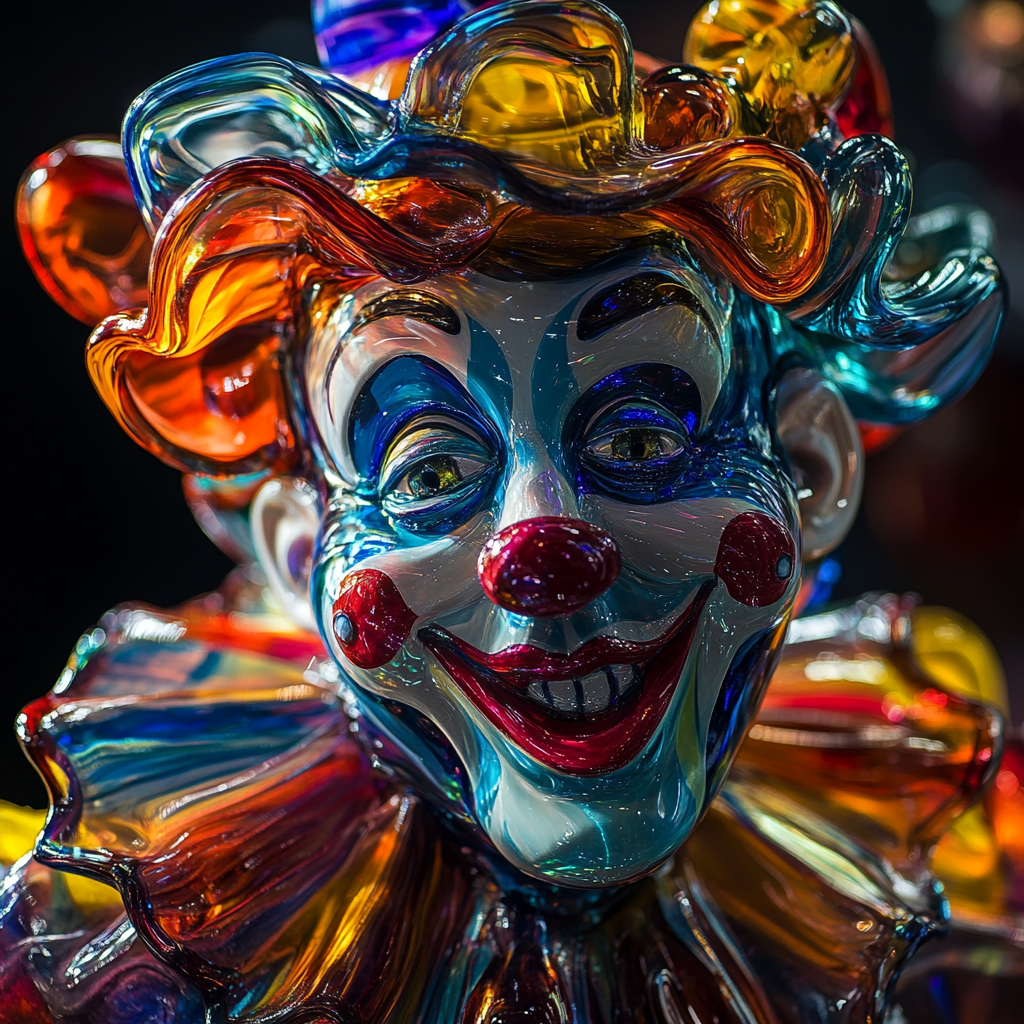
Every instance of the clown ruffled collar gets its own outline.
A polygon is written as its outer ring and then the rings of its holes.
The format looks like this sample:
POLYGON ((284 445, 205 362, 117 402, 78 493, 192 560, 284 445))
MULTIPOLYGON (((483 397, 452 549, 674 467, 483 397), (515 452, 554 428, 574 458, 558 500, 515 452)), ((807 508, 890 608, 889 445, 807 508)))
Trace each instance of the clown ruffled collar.
POLYGON ((171 614, 141 605, 120 606, 78 644, 55 691, 27 708, 18 725, 24 742, 55 798, 35 855, 15 863, 5 883, 4 978, 25 1019, 199 1020, 437 1020, 704 1020, 739 1021, 880 1019, 900 970, 925 937, 949 927, 948 903, 928 866, 928 851, 973 798, 999 748, 998 718, 985 708, 937 687, 914 658, 911 605, 886 596, 799 620, 761 711, 725 787, 695 834, 655 875, 600 898, 496 875, 478 837, 419 798, 380 758, 382 741, 367 732, 318 642, 264 604, 261 587, 239 572, 220 591, 171 614))

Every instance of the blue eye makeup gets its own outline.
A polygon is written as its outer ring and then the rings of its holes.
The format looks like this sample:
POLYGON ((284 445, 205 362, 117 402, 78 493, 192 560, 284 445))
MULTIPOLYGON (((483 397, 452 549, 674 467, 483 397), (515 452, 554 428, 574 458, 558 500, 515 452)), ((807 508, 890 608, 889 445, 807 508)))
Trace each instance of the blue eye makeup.
POLYGON ((566 422, 565 445, 579 485, 584 489, 598 491, 620 499, 645 503, 671 499, 688 460, 688 452, 701 417, 700 393, 692 378, 679 368, 661 364, 644 364, 620 370, 602 379, 580 398, 566 422))
POLYGON ((476 513, 492 492, 497 468, 493 448, 478 435, 472 433, 462 424, 427 417, 410 423, 388 450, 381 468, 378 493, 385 515, 406 529, 436 532, 449 530, 476 513))
POLYGON ((446 533, 474 515, 491 497, 499 470, 501 444, 494 430, 463 387, 447 370, 423 358, 408 356, 389 362, 367 383, 355 405, 351 423, 351 451, 366 492, 374 494, 382 510, 395 527, 415 532, 446 533))

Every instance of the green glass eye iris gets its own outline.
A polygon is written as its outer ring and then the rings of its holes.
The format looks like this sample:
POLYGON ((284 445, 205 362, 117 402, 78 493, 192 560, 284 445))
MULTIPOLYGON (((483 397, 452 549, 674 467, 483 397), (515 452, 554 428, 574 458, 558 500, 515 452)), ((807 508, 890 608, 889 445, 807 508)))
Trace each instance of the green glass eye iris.
POLYGON ((495 465, 494 452, 480 437, 470 435, 463 425, 447 422, 437 418, 424 423, 414 423, 408 431, 394 442, 383 460, 378 491, 383 511, 398 525, 407 530, 429 532, 442 532, 466 520, 487 496, 495 465))
POLYGON ((630 427, 609 432, 595 440, 588 450, 592 456, 613 462, 640 463, 671 456, 684 447, 684 441, 672 431, 647 427, 630 427))
POLYGON ((636 462, 649 461, 669 454, 678 447, 670 438, 660 431, 648 428, 631 428, 614 433, 608 443, 609 456, 617 460, 636 462))
POLYGON ((405 482, 408 492, 416 499, 431 498, 457 487, 464 478, 458 463, 454 458, 444 455, 437 455, 426 459, 413 468, 406 476, 405 482))

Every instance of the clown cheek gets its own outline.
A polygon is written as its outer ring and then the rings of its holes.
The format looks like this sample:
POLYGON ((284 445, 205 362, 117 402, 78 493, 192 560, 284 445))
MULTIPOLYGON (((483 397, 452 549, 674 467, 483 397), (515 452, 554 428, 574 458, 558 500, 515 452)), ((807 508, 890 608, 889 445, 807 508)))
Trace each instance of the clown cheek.
POLYGON ((333 630, 343 653, 352 664, 365 669, 378 668, 393 659, 407 640, 416 616, 408 606, 392 580, 384 573, 375 569, 358 569, 346 575, 333 608, 333 630))
POLYGON ((796 568, 796 554, 793 538, 784 525, 772 516, 758 512, 744 512, 731 519, 722 534, 715 565, 715 574, 723 581, 730 596, 735 600, 749 607, 761 607, 775 603, 783 596, 796 568))

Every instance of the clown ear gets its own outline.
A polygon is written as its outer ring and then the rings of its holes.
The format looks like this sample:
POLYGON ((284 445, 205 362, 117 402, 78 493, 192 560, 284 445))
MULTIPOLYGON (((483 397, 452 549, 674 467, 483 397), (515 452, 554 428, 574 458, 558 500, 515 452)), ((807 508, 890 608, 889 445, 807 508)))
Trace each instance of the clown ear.
POLYGON ((850 411, 837 387, 812 370, 795 368, 784 376, 776 391, 776 411, 777 433, 789 460, 800 506, 802 548, 805 559, 816 559, 834 549, 844 538, 854 522, 861 497, 864 459, 859 433, 850 411))
POLYGON ((151 243, 134 199, 120 145, 114 138, 73 138, 41 156, 28 167, 18 187, 16 214, 20 239, 25 255, 42 286, 59 305, 77 319, 91 325, 122 309, 145 305, 148 300, 147 277, 151 243))
POLYGON ((320 504, 318 492, 304 479, 283 477, 271 480, 260 489, 253 504, 250 519, 253 542, 263 570, 273 593, 290 618, 298 625, 312 632, 317 629, 309 592, 310 569, 320 523, 320 504))

